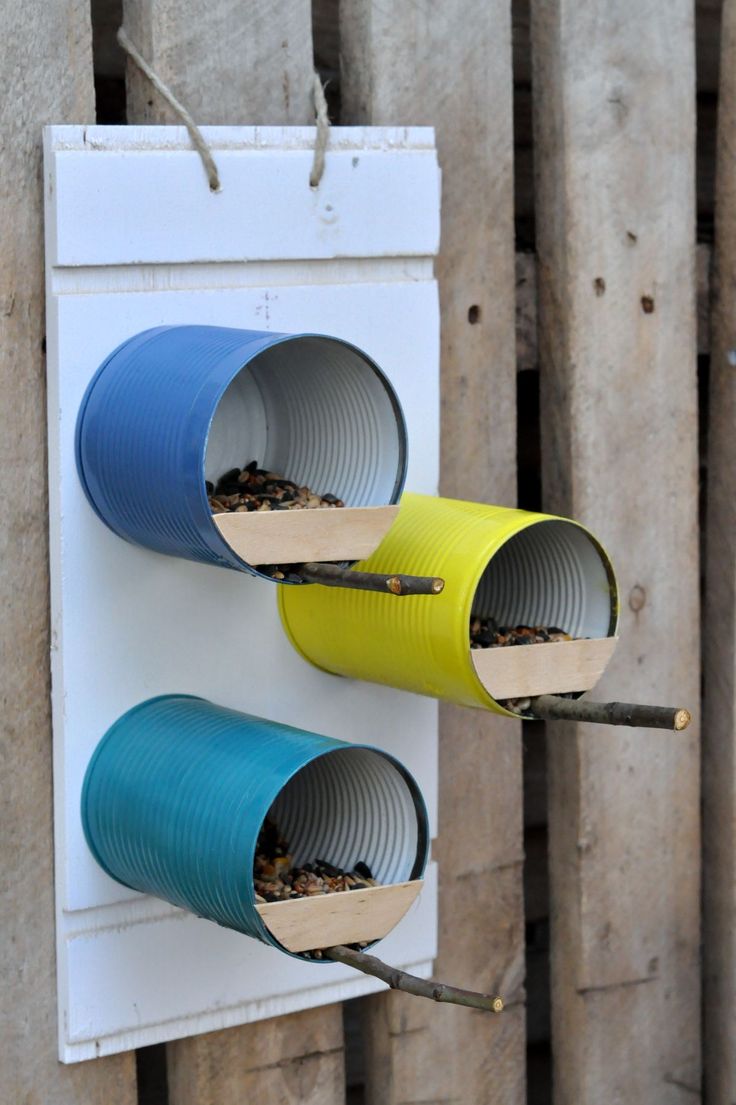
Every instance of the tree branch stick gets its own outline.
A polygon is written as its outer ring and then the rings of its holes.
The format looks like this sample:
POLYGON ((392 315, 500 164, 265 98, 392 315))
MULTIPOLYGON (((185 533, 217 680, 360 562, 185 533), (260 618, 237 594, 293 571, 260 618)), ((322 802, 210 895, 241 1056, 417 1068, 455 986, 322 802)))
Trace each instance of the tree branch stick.
POLYGON ((603 724, 666 729, 677 731, 684 730, 690 724, 691 716, 687 709, 675 707, 666 707, 616 702, 597 702, 580 699, 576 700, 563 698, 553 695, 544 695, 531 698, 529 713, 540 719, 553 720, 565 720, 603 724))
POLYGON ((354 570, 327 563, 316 563, 310 562, 293 569, 306 581, 324 585, 381 592, 388 592, 398 596, 411 595, 438 595, 444 588, 444 580, 436 577, 423 577, 397 574, 389 575, 354 570))
POLYGON ((462 989, 414 976, 384 963, 374 956, 342 946, 336 946, 324 950, 324 955, 336 961, 350 966, 362 972, 378 978, 391 988, 439 1002, 446 1002, 486 1011, 501 1012, 504 1006, 502 998, 462 989))

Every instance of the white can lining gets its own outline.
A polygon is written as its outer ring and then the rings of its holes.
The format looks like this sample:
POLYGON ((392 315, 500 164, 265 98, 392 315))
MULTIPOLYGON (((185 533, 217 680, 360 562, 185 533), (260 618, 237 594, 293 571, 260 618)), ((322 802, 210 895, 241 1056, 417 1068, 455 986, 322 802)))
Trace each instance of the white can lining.
POLYGON ((567 521, 554 519, 533 524, 508 540, 491 559, 476 590, 472 614, 482 617, 493 617, 500 626, 537 625, 560 628, 574 637, 602 638, 615 632, 615 613, 612 592, 613 581, 603 555, 583 529, 567 521))
POLYGON ((385 505, 395 499, 403 470, 405 451, 402 422, 388 388, 368 360, 344 343, 324 337, 306 336, 284 341, 257 355, 229 385, 216 410, 208 437, 206 457, 206 478, 215 483, 224 472, 252 461, 319 494, 332 493, 351 506, 385 505))
POLYGON ((412 792, 404 776, 391 761, 373 750, 361 748, 343 748, 318 757, 302 769, 287 783, 271 806, 269 814, 288 843, 296 865, 322 860, 350 872, 358 861, 366 863, 374 876, 382 885, 410 880, 415 869, 420 841, 418 814, 412 792))

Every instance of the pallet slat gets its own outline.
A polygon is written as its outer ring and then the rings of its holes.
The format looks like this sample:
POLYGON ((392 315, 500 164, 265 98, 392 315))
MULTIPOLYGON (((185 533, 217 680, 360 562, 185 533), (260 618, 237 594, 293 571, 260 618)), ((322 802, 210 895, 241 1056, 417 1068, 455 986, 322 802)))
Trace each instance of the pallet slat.
POLYGON ((0 386, 5 397, 0 416, 0 455, 6 472, 13 481, 32 471, 40 495, 38 508, 26 515, 16 495, 0 500, 0 530, 3 552, 0 574, 0 692, 4 701, 2 750, 4 784, 0 852, 0 926, 4 965, 1 989, 0 1101, 103 1105, 111 1101, 132 1105, 137 1101, 134 1057, 131 1053, 71 1068, 57 1062, 57 983, 54 954, 54 894, 49 669, 48 516, 40 501, 46 502, 44 344, 43 199, 40 130, 48 123, 95 120, 89 5, 81 0, 32 0, 5 15, 12 20, 12 32, 0 40, 0 72, 10 75, 0 119, 0 146, 3 152, 3 244, 0 270, 0 386))
MULTIPOLYGON (((367 4, 362 0, 340 0, 343 124, 434 124, 442 176, 442 232, 437 267, 442 317, 441 376, 442 398, 441 493, 451 497, 514 505, 516 492, 512 86, 510 10, 503 0, 473 6, 472 18, 463 0, 415 0, 410 4, 367 4)), ((397 993, 365 999, 362 1008, 368 1105, 394 1105, 411 1101, 450 1101, 471 1105, 521 1105, 525 1100, 523 981, 524 941, 522 885, 521 764, 520 726, 480 711, 440 707, 440 834, 435 847, 442 885, 436 977, 502 995, 508 1007, 501 1017, 468 1016, 466 1010, 441 1008, 397 993)))
MULTIPOLYGON (((532 3, 544 509, 578 518, 600 535, 616 567, 622 597, 621 646, 595 697, 677 703, 697 711, 699 695, 696 353, 694 214, 695 88, 692 5, 682 0, 663 5, 554 0, 532 3)), ((699 777, 697 723, 682 733, 625 732, 558 724, 548 731, 550 826, 552 1037, 555 1105, 614 1099, 663 1103, 700 1089, 699 938, 699 777)))
POLYGON ((733 361, 736 347, 736 165, 733 152, 736 147, 736 1, 726 0, 723 7, 716 183, 716 226, 709 403, 705 618, 707 629, 704 640, 705 711, 703 731, 704 901, 704 1050, 706 1095, 710 1105, 725 1105, 736 1100, 736 995, 733 984, 736 965, 736 838, 736 636, 736 372, 733 361))

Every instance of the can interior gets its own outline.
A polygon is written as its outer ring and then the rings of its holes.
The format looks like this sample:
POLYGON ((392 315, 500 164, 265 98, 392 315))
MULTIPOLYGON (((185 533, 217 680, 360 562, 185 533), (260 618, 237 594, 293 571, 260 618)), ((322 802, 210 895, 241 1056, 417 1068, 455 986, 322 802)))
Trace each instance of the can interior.
POLYGON ((601 552, 591 537, 580 527, 563 519, 550 519, 530 525, 508 540, 491 559, 477 587, 472 606, 473 616, 493 617, 500 626, 535 625, 558 628, 577 638, 604 638, 615 632, 616 608, 612 573, 601 552))
POLYGON ((206 478, 214 483, 227 471, 256 459, 259 465, 322 495, 332 493, 351 506, 376 506, 394 502, 402 485, 405 460, 403 421, 394 395, 372 363, 354 348, 338 340, 319 336, 302 336, 282 341, 260 353, 237 374, 220 400, 209 431, 205 465, 206 478))
POLYGON ((384 885, 418 878, 423 868, 427 844, 425 823, 412 787, 396 764, 376 751, 356 747, 339 749, 316 758, 297 773, 279 793, 268 814, 288 843, 296 866, 321 859, 350 872, 359 860, 368 865, 374 878, 384 885))

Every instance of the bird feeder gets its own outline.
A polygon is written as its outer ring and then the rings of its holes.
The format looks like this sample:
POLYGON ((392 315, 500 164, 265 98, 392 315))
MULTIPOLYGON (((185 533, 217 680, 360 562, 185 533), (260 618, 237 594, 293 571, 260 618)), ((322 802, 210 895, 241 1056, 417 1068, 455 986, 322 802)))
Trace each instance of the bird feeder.
POLYGON ((406 471, 406 428, 397 396, 381 369, 362 351, 338 338, 313 334, 283 334, 210 326, 163 326, 136 334, 108 356, 90 383, 79 412, 76 435, 77 467, 87 498, 102 521, 119 536, 157 551, 260 575, 259 566, 321 561, 350 562, 370 555, 394 521, 406 471), (224 473, 251 461, 319 494, 329 493, 344 501, 343 508, 212 514, 205 481, 215 483, 224 473))
POLYGON ((582 693, 594 686, 613 654, 618 615, 618 595, 612 565, 598 540, 578 522, 547 515, 447 499, 408 494, 403 496, 397 521, 374 554, 355 569, 382 571, 390 564, 396 571, 419 574, 432 570, 446 579, 445 591, 427 603, 408 598, 397 604, 379 594, 316 587, 278 594, 282 622, 295 648, 309 661, 329 672, 380 683, 458 703, 513 716, 525 713, 515 703, 542 694, 582 693), (494 618, 500 625, 545 625, 557 627, 576 639, 528 646, 470 649, 470 616, 494 618))
POLYGON ((194 696, 172 695, 147 700, 120 717, 100 740, 88 767, 83 787, 82 818, 86 840, 99 865, 114 879, 294 955, 335 945, 377 941, 395 926, 419 894, 428 853, 427 811, 415 780, 398 761, 378 749, 348 743, 226 709, 194 696), (253 883, 253 866, 259 832, 268 815, 289 841, 297 864, 320 858, 348 872, 362 860, 381 885, 284 901, 257 903, 253 883))

